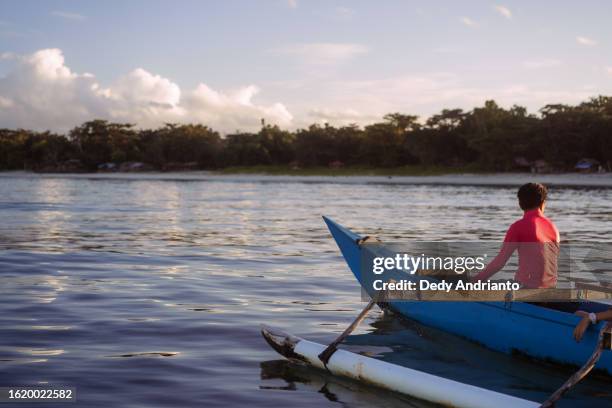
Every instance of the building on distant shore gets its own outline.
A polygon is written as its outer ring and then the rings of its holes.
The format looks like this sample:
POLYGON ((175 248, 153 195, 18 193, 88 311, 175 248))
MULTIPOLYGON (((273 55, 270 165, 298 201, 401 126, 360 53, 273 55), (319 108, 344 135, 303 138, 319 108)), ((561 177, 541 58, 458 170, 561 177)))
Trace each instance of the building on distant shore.
POLYGON ((589 158, 583 158, 577 162, 574 168, 579 171, 587 173, 592 172, 602 172, 603 168, 598 160, 589 158))

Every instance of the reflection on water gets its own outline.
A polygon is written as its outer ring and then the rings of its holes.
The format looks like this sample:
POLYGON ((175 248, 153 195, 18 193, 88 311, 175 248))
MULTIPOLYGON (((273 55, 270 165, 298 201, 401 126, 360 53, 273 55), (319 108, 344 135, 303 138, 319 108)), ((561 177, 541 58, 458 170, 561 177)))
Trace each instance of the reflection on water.
POLYGON ((283 360, 270 360, 261 363, 261 374, 262 383, 267 384, 259 386, 262 391, 290 391, 294 393, 317 393, 329 402, 352 407, 407 407, 424 408, 437 406, 428 402, 416 400, 406 396, 387 391, 382 392, 377 388, 331 375, 326 372, 283 360))
MULTIPOLYGON (((119 175, 102 179, 75 177, 29 177, 4 175, 0 179, 0 385, 49 383, 76 385, 81 407, 133 406, 176 407, 244 405, 255 406, 429 406, 425 403, 330 376, 323 372, 279 361, 260 336, 258 323, 266 323, 324 344, 341 332, 363 306, 358 289, 319 216, 325 214, 359 231, 380 236, 384 241, 501 239, 508 224, 519 217, 514 188, 372 184, 201 181, 177 177, 164 181, 154 175, 132 178, 119 175)), ((567 370, 494 353, 455 337, 374 312, 345 347, 351 350, 447 377, 540 401, 570 374, 567 370)), ((584 243, 611 242, 612 189, 553 189, 547 212, 557 224, 565 242, 584 243)), ((609 380, 593 378, 573 389, 564 406, 602 406, 611 403, 609 380)))

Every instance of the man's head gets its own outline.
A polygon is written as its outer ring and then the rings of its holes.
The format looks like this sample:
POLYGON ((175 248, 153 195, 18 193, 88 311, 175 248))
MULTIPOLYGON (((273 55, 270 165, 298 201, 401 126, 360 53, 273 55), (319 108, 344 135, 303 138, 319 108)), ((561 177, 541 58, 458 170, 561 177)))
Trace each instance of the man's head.
POLYGON ((543 209, 546 201, 548 192, 546 187, 542 184, 538 183, 527 183, 520 187, 517 194, 519 202, 520 207, 525 211, 536 209, 543 209))

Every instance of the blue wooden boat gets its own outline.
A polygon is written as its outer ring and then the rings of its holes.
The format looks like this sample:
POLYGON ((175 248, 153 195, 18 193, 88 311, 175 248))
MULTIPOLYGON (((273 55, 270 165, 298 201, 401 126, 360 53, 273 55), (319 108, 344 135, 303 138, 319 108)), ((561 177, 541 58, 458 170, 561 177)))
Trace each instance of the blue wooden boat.
MULTIPOLYGON (((381 306, 412 320, 474 341, 494 350, 510 354, 519 353, 538 359, 564 364, 582 366, 592 354, 597 342, 598 334, 604 323, 599 323, 589 328, 580 343, 576 343, 571 335, 580 318, 572 313, 577 309, 592 312, 598 312, 609 309, 609 304, 591 301, 577 302, 569 305, 550 303, 550 307, 521 302, 448 302, 391 300, 381 306)), ((345 260, 358 281, 363 285, 361 274, 361 236, 327 218, 323 217, 345 260)), ((612 351, 604 351, 594 369, 608 375, 612 375, 612 351)))

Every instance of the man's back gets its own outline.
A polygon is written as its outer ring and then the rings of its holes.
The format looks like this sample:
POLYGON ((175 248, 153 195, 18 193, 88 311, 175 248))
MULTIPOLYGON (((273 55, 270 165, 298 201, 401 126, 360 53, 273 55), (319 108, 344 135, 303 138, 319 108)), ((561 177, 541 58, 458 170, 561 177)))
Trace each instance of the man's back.
POLYGON ((557 261, 559 253, 559 232, 553 223, 543 215, 547 197, 547 189, 544 185, 537 183, 527 183, 520 187, 517 194, 520 208, 524 211, 523 217, 511 225, 507 232, 500 253, 472 280, 476 281, 488 279, 502 268, 516 249, 519 254, 519 267, 514 279, 526 288, 548 288, 556 286, 557 278, 557 261))
POLYGON ((549 219, 545 217, 539 209, 525 211, 523 218, 512 224, 507 233, 504 243, 517 244, 514 249, 518 249, 519 257, 519 268, 514 278, 525 287, 536 288, 555 287, 557 279, 557 262, 559 251, 559 233, 555 225, 549 219))

